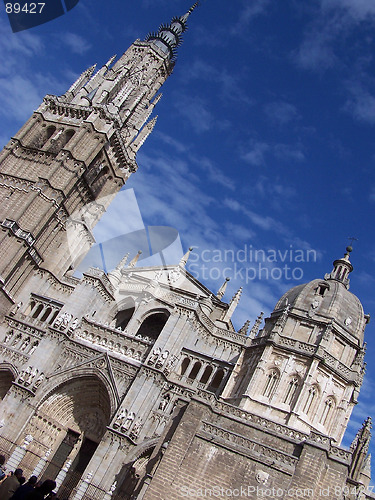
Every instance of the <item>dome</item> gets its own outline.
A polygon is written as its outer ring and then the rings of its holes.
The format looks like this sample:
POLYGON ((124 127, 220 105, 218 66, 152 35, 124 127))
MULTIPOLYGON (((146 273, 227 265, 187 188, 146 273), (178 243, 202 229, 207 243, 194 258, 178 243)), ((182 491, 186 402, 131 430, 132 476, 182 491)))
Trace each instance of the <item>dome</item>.
POLYGON ((324 279, 315 279, 308 283, 297 286, 287 291, 281 298, 276 305, 274 312, 284 308, 289 304, 289 311, 316 319, 316 320, 329 321, 333 320, 337 323, 346 331, 359 340, 362 345, 365 325, 368 321, 368 316, 365 316, 362 305, 359 299, 348 290, 349 286, 348 274, 353 269, 349 259, 349 253, 346 253, 344 258, 340 259, 334 261, 334 268, 332 272, 326 275, 324 279))

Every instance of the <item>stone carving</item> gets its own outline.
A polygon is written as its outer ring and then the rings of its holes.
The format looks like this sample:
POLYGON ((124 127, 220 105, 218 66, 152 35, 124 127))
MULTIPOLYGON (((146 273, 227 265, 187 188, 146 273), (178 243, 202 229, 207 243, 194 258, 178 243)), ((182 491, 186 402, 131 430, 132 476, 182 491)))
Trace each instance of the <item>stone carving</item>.
POLYGON ((162 368, 166 361, 169 355, 169 351, 168 350, 164 350, 159 356, 156 362, 155 367, 158 369, 162 368))
POLYGON ((72 316, 70 313, 66 312, 64 312, 64 313, 58 316, 55 321, 53 326, 56 328, 65 329, 68 325, 72 318, 72 316))
POLYGON ((142 426, 142 420, 140 419, 138 419, 134 424, 129 434, 129 437, 132 439, 137 439, 142 426))
POLYGON ((164 368, 163 370, 164 374, 168 376, 172 370, 178 358, 177 356, 173 355, 171 355, 165 364, 164 368))
POLYGON ((266 485, 268 481, 269 475, 269 474, 264 471, 260 470, 257 470, 255 475, 256 479, 257 482, 263 485, 266 485))
POLYGON ((13 306, 10 312, 11 317, 12 316, 16 315, 21 308, 22 308, 23 304, 23 302, 19 302, 13 306))
POLYGON ((32 390, 35 391, 41 384, 45 378, 44 372, 39 372, 38 368, 32 368, 32 366, 28 366, 25 370, 21 371, 17 380, 18 384, 25 386, 23 387, 28 387, 32 386, 32 390))
POLYGON ((160 402, 158 409, 164 412, 167 408, 170 402, 170 395, 168 394, 166 394, 160 402))

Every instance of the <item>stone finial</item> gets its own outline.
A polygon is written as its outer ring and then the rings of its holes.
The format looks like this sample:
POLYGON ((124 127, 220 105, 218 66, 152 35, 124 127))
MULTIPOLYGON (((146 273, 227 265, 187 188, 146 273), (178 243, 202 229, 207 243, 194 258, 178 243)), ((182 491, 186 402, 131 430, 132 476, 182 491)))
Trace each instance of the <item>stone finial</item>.
POLYGON ((135 257, 132 259, 128 266, 128 268, 134 268, 139 258, 142 253, 142 252, 143 251, 139 250, 135 257))
POLYGON ((370 442, 371 438, 372 421, 370 416, 364 422, 361 428, 357 433, 350 447, 350 451, 352 452, 352 456, 350 468, 350 477, 354 480, 359 479, 360 475, 363 471, 367 457, 370 442))
POLYGON ((219 289, 216 295, 217 298, 222 299, 225 293, 228 283, 230 280, 230 278, 228 277, 226 277, 224 282, 219 289))
POLYGON ((249 337, 254 338, 255 338, 258 333, 259 329, 260 326, 263 320, 264 312, 261 312, 259 316, 257 318, 250 332, 249 337))
POLYGON ((183 268, 185 267, 189 258, 191 251, 192 253, 193 247, 189 247, 188 251, 185 254, 181 259, 179 263, 179 266, 183 268))
POLYGON ((116 58, 117 56, 117 54, 116 54, 112 56, 105 65, 108 69, 110 67, 116 58))
POLYGON ((156 116, 152 119, 143 127, 134 140, 130 145, 131 149, 135 154, 140 148, 146 140, 147 138, 151 133, 157 121, 158 116, 156 116))
POLYGON ((227 310, 224 314, 222 320, 223 321, 225 322, 230 320, 240 300, 243 288, 244 287, 240 287, 238 291, 235 293, 230 302, 229 306, 227 310))
POLYGON ((116 267, 116 270, 121 270, 125 265, 126 264, 129 257, 129 251, 121 260, 116 267))
POLYGON ((239 329, 238 333, 243 335, 247 336, 248 331, 250 324, 250 320, 246 320, 246 321, 243 326, 239 329))

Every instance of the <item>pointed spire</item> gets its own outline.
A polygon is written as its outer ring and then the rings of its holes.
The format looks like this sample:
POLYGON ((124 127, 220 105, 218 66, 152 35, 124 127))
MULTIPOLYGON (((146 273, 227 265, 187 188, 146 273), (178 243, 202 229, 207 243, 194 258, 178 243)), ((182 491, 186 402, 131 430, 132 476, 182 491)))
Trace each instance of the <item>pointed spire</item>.
POLYGON ((260 326, 263 320, 264 312, 261 312, 259 316, 257 318, 250 332, 249 337, 254 338, 257 336, 259 329, 260 326))
POLYGON ((230 278, 228 277, 226 277, 224 282, 219 289, 216 295, 217 298, 222 299, 225 293, 228 283, 230 280, 230 278))
POLYGON ((78 78, 71 86, 68 91, 69 92, 76 93, 74 92, 80 89, 80 88, 88 82, 95 70, 96 66, 96 64, 95 64, 84 71, 78 78))
POLYGON ((126 264, 129 257, 129 253, 127 253, 121 260, 116 267, 117 270, 121 270, 125 265, 126 264))
POLYGON ((227 310, 224 314, 222 320, 226 322, 230 320, 240 300, 243 288, 244 287, 240 287, 238 291, 235 293, 230 302, 229 306, 227 310))
POLYGON ((326 274, 325 277, 326 280, 334 280, 343 283, 346 288, 349 289, 349 285, 350 281, 348 277, 349 273, 353 271, 353 267, 349 259, 351 253, 353 249, 351 245, 346 247, 346 252, 343 258, 335 260, 333 263, 334 268, 330 274, 326 274))
POLYGON ((367 477, 371 478, 371 453, 368 454, 363 467, 362 474, 366 475, 367 477))
POLYGON ((115 59, 116 59, 117 55, 118 54, 115 54, 108 60, 106 64, 103 65, 99 72, 99 73, 101 76, 105 75, 108 70, 115 59))
POLYGON ((187 28, 187 19, 199 4, 198 0, 183 16, 173 18, 169 25, 162 25, 157 33, 152 33, 147 36, 146 41, 152 42, 162 50, 166 54, 167 54, 170 60, 174 60, 176 56, 176 50, 182 41, 182 34, 187 28))
POLYGON ((116 54, 112 56, 105 65, 107 68, 108 69, 112 64, 116 58, 117 56, 117 54, 116 54))
POLYGON ((188 251, 185 254, 181 259, 179 263, 179 267, 180 267, 184 268, 186 265, 189 258, 191 251, 192 253, 193 247, 189 247, 188 251))
POLYGON ((151 120, 144 126, 131 144, 130 146, 133 152, 136 153, 140 148, 151 133, 153 129, 156 124, 157 120, 157 116, 151 120))
POLYGON ((97 88, 93 89, 90 93, 85 96, 82 96, 82 99, 87 99, 88 101, 90 106, 91 106, 95 96, 98 90, 98 86, 97 88))
POLYGON ((140 249, 137 254, 131 261, 128 266, 128 268, 134 268, 139 258, 142 253, 142 252, 140 249))
POLYGON ((239 329, 238 333, 247 336, 248 331, 250 324, 250 320, 246 320, 246 321, 243 326, 239 329))
POLYGON ((360 475, 363 470, 367 456, 368 451, 371 438, 372 421, 370 416, 364 422, 361 428, 357 433, 350 447, 350 451, 352 452, 352 458, 350 466, 350 477, 355 480, 359 479, 360 475))

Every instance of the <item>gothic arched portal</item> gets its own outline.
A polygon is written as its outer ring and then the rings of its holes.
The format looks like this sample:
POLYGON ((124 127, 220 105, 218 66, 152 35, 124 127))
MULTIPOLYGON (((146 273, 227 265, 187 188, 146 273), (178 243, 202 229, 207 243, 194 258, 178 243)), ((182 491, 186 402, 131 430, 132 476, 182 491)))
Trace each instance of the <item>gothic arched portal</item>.
POLYGON ((71 463, 67 476, 59 490, 62 497, 68 497, 70 492, 75 488, 101 440, 110 421, 111 409, 110 397, 104 383, 94 375, 86 375, 63 383, 48 394, 41 403, 30 420, 26 433, 33 435, 33 440, 29 448, 30 452, 38 459, 46 454, 47 450, 51 450, 48 460, 48 464, 43 473, 43 479, 54 479, 67 461, 71 463))
POLYGON ((10 388, 12 384, 12 383, 15 379, 14 375, 11 370, 4 368, 0 368, 0 400, 4 398, 10 388))

